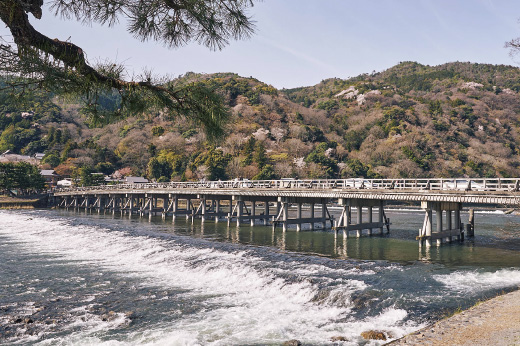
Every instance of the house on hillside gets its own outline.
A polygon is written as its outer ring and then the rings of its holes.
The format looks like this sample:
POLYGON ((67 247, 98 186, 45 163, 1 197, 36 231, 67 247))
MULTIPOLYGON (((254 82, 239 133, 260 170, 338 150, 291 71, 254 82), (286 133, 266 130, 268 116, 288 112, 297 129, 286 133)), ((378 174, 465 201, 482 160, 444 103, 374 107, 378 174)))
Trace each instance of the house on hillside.
POLYGON ((40 174, 44 177, 46 183, 49 188, 53 188, 57 186, 58 181, 60 177, 54 170, 41 170, 40 174))
POLYGON ((34 158, 38 160, 42 160, 45 155, 44 153, 35 153, 33 156, 34 158))
POLYGON ((149 181, 149 180, 143 177, 131 177, 129 176, 125 178, 125 183, 127 184, 131 184, 148 183, 149 181))

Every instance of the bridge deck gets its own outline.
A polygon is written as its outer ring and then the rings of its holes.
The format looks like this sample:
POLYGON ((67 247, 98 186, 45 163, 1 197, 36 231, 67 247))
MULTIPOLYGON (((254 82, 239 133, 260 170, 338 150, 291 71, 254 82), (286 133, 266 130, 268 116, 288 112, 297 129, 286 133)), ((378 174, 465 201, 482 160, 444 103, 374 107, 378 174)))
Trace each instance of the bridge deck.
POLYGON ((385 179, 296 180, 227 181, 154 183, 146 184, 122 184, 92 187, 65 188, 54 191, 54 196, 101 195, 129 194, 182 195, 202 195, 227 197, 240 196, 271 198, 284 197, 294 198, 357 199, 370 199, 392 201, 414 201, 449 202, 479 204, 491 204, 520 205, 520 179, 467 179, 403 179, 399 180, 385 179))

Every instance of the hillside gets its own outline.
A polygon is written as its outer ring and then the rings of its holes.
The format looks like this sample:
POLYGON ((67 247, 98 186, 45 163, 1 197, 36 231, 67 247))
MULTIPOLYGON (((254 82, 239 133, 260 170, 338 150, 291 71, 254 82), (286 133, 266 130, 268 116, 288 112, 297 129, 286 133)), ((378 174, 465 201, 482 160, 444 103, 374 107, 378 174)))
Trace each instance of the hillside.
MULTIPOLYGON (((167 119, 158 114, 143 118, 130 117, 95 128, 82 114, 77 104, 70 104, 44 92, 16 101, 5 91, 0 92, 0 152, 7 150, 26 154, 45 152, 44 162, 46 168, 56 168, 59 173, 72 175, 82 171, 146 175, 154 179, 202 179, 299 177, 313 178, 362 176, 367 177, 500 177, 520 176, 519 157, 520 70, 516 67, 465 63, 452 63, 431 67, 412 62, 405 62, 380 73, 360 76, 346 80, 331 78, 311 87, 278 90, 257 80, 228 73, 205 75, 189 73, 179 78, 176 83, 199 82, 217 90, 232 110, 226 136, 217 145, 208 143, 200 131, 184 119, 167 119)), ((107 97, 108 104, 118 101, 107 97)))

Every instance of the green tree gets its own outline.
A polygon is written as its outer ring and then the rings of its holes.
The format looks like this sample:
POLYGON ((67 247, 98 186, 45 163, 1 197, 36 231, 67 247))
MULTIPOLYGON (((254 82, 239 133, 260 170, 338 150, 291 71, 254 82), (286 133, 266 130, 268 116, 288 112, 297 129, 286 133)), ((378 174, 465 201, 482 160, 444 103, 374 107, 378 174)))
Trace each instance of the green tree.
POLYGON ((52 168, 57 167, 60 163, 60 157, 58 153, 53 151, 51 151, 46 153, 42 160, 42 163, 51 165, 52 168))
POLYGON ((41 190, 45 188, 45 178, 41 175, 40 170, 37 166, 26 163, 20 163, 24 166, 23 171, 25 178, 25 190, 30 190, 35 191, 41 190))
POLYGON ((96 164, 94 168, 96 172, 100 172, 106 175, 108 175, 112 174, 115 170, 113 164, 109 162, 98 162, 100 163, 96 164))
POLYGON ((0 163, 0 190, 7 191, 17 189, 23 193, 39 191, 45 188, 45 181, 38 168, 38 167, 25 162, 21 162, 17 163, 0 163))
POLYGON ((321 166, 325 173, 325 177, 330 178, 335 177, 338 169, 337 161, 327 156, 325 153, 329 147, 333 147, 335 143, 331 144, 323 142, 316 146, 316 148, 306 157, 305 162, 310 163, 310 162, 315 163, 321 166))
POLYGON ((225 180, 228 178, 226 172, 226 167, 228 163, 229 163, 231 159, 231 155, 227 154, 227 155, 223 154, 222 150, 216 149, 209 152, 205 161, 205 164, 208 168, 209 173, 208 180, 225 180))
POLYGON ((127 23, 127 30, 140 41, 155 40, 173 48, 195 41, 212 49, 222 49, 230 40, 248 37, 254 30, 252 22, 246 11, 253 6, 253 0, 131 0, 127 1, 111 0, 96 1, 82 0, 2 0, 0 4, 0 18, 10 31, 14 42, 10 45, 6 39, 0 47, 0 73, 9 77, 7 83, 16 91, 22 93, 29 88, 43 87, 63 94, 80 95, 86 99, 84 113, 99 121, 109 121, 114 115, 141 114, 154 109, 167 111, 167 115, 174 117, 180 113, 202 127, 211 138, 223 134, 222 125, 229 113, 220 96, 202 85, 195 83, 180 85, 164 79, 154 79, 150 72, 145 72, 136 80, 123 80, 127 74, 123 65, 110 62, 93 65, 86 58, 86 52, 68 40, 52 39, 35 29, 28 14, 39 20, 43 16, 43 6, 52 6, 55 15, 78 20, 87 24, 95 22, 110 26, 123 22, 127 23), (103 106, 102 97, 111 94, 119 95, 120 103, 115 111, 103 106), (18 87, 23 80, 25 87, 18 87))
POLYGON ((17 172, 15 171, 15 167, 13 163, 0 163, 0 189, 3 191, 8 191, 12 189, 16 188, 17 184, 16 180, 17 178, 17 172))
POLYGON ((242 150, 243 155, 245 156, 242 163, 245 166, 251 165, 253 161, 253 154, 255 147, 256 141, 255 137, 252 136, 251 135, 245 144, 242 150))
POLYGON ((349 172, 352 177, 361 177, 373 179, 380 178, 380 175, 377 173, 372 171, 370 166, 364 164, 358 159, 351 159, 347 161, 347 165, 349 169, 350 172, 349 172))
POLYGON ((444 114, 443 113, 441 102, 438 100, 434 101, 431 101, 429 105, 429 112, 430 114, 435 116, 440 115, 444 114))
POLYGON ((152 135, 157 137, 161 136, 165 133, 165 129, 161 126, 156 126, 152 127, 152 135))
POLYGON ((228 164, 232 158, 230 154, 225 154, 219 149, 212 148, 198 155, 193 162, 191 168, 193 172, 199 165, 205 165, 207 168, 207 174, 206 178, 210 180, 224 180, 228 179, 226 172, 226 168, 228 164))
POLYGON ((152 157, 149 161, 147 167, 147 174, 148 178, 153 179, 157 179, 162 176, 162 164, 154 157, 152 157))
POLYGON ((15 126, 11 125, 8 127, 1 133, 0 138, 0 153, 5 151, 7 150, 11 150, 11 151, 15 150, 15 137, 16 133, 15 126))
MULTIPOLYGON (((174 152, 165 150, 161 150, 157 156, 157 159, 159 162, 168 163, 171 170, 170 176, 173 178, 177 176, 181 176, 185 172, 187 163, 187 159, 184 155, 175 154, 174 152)), ((163 174, 167 174, 167 171, 163 171, 163 174)))
POLYGON ((351 130, 346 132, 344 136, 345 144, 346 148, 350 151, 357 150, 359 150, 363 142, 366 137, 366 132, 363 130, 351 130))
POLYGON ((255 146, 255 148, 253 158, 253 162, 255 163, 261 168, 268 162, 268 158, 266 152, 265 146, 263 142, 258 142, 255 146))
POLYGON ((82 186, 95 186, 102 185, 104 182, 104 175, 93 171, 91 168, 87 167, 82 167, 78 169, 79 184, 82 186))
POLYGON ((265 165, 259 173, 252 178, 254 180, 266 180, 277 179, 277 178, 276 174, 272 165, 265 165))

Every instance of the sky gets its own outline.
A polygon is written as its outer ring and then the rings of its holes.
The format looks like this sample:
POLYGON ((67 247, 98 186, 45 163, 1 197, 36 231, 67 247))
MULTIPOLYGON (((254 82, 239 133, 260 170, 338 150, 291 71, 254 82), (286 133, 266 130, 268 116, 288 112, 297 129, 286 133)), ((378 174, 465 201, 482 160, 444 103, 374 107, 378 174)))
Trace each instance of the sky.
MULTIPOLYGON (((46 11, 40 21, 30 18, 34 26, 49 37, 73 42, 83 48, 90 62, 110 60, 122 63, 131 71, 138 73, 144 69, 150 69, 159 75, 177 76, 191 71, 200 73, 233 72, 246 77, 250 76, 279 88, 290 88, 317 84, 324 79, 335 77, 344 79, 366 73, 383 71, 403 61, 415 61, 428 65, 435 65, 456 61, 466 61, 495 64, 518 65, 504 46, 504 42, 520 36, 520 1, 515 0, 270 0, 264 0, 256 3, 249 13, 256 23, 256 32, 249 40, 233 41, 221 51, 212 51, 195 43, 175 49, 169 49, 156 42, 140 42, 127 33, 124 24, 110 28, 97 25, 85 26, 75 21, 62 19, 46 11)), ((7 30, 0 27, 0 34, 5 35, 7 30)))

